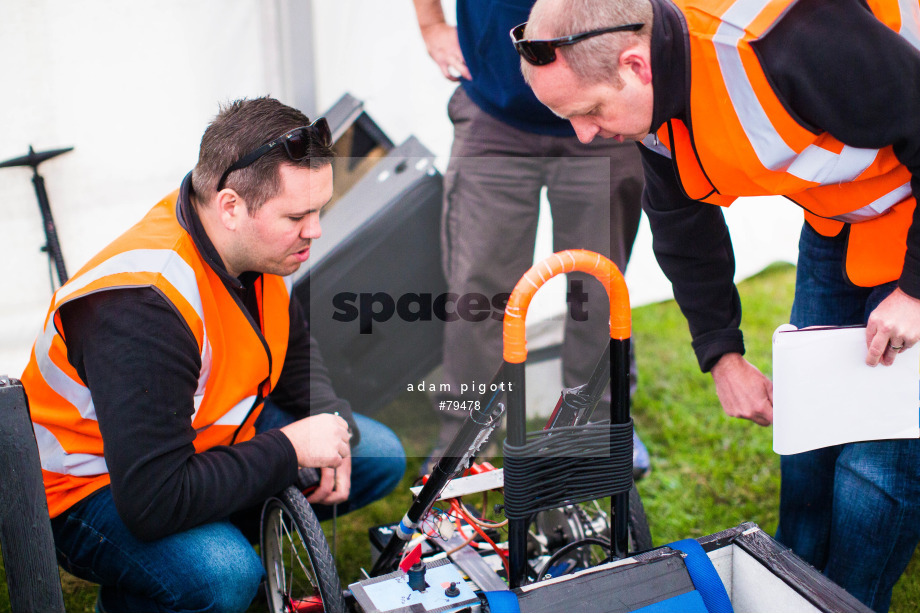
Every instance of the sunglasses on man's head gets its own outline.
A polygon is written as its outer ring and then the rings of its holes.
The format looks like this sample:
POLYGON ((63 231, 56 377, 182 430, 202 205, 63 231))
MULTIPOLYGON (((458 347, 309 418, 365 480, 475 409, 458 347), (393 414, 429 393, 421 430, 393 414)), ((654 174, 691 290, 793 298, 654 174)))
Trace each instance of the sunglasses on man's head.
POLYGON ((327 121, 324 117, 320 117, 309 125, 293 129, 241 157, 223 173, 217 185, 218 192, 222 189, 229 174, 233 171, 247 167, 279 145, 283 145, 288 157, 293 161, 299 161, 308 157, 311 144, 329 148, 332 144, 332 133, 327 121))
POLYGON ((549 64, 556 60, 556 48, 575 44, 583 40, 603 34, 624 31, 637 31, 644 27, 644 23, 636 23, 595 30, 552 39, 540 40, 531 40, 523 38, 527 22, 517 26, 510 31, 510 35, 515 48, 522 58, 532 65, 539 66, 549 64))

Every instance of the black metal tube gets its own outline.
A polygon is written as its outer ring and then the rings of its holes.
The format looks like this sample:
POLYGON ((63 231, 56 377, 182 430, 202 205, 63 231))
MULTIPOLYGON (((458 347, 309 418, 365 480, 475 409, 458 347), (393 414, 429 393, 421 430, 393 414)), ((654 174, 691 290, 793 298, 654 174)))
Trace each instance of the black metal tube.
POLYGON ((589 421, 597 406, 610 379, 610 343, 597 362, 591 377, 586 384, 573 388, 563 390, 557 403, 557 408, 551 416, 544 430, 561 426, 583 425, 589 421))
POLYGON ((611 364, 611 353, 614 340, 611 339, 597 363, 590 379, 587 384, 588 393, 590 394, 592 399, 600 399, 606 386, 610 382, 611 364))
POLYGON ((629 395, 630 339, 621 340, 612 339, 610 345, 610 361, 611 367, 610 376, 612 381, 611 396, 611 423, 616 424, 624 424, 630 421, 630 400, 629 395))
POLYGON ((526 442, 525 375, 525 363, 514 364, 505 362, 504 367, 505 376, 511 387, 507 397, 508 402, 507 417, 507 437, 509 444, 519 446, 526 442))
MULTIPOLYGON (((507 440, 510 445, 521 446, 526 443, 525 372, 525 363, 514 364, 505 362, 504 368, 508 383, 513 384, 508 396, 507 440)), ((527 521, 523 519, 510 519, 508 527, 509 531, 509 586, 513 589, 522 585, 526 570, 526 563, 527 521)))
MULTIPOLYGON (((612 382, 611 391, 611 424, 624 424, 630 421, 629 374, 629 355, 630 339, 621 340, 611 340, 610 349, 611 375, 612 382)), ((629 502, 628 493, 622 493, 611 497, 611 516, 613 520, 611 546, 611 560, 625 557, 628 550, 628 532, 629 502)))
MULTIPOLYGON (((38 165, 47 160, 73 150, 71 147, 40 152, 35 152, 31 144, 27 155, 0 162, 0 168, 27 166, 31 167, 33 171, 33 182, 43 222, 46 244, 41 250, 47 253, 56 270, 59 285, 63 285, 68 279, 58 238, 43 178, 37 171, 38 165)), ((52 278, 52 289, 54 284, 52 278)))
MULTIPOLYGON (((444 455, 438 462, 422 489, 414 499, 404 518, 410 528, 417 524, 427 513, 451 478, 461 469, 461 463, 477 437, 499 417, 502 411, 501 406, 497 402, 503 393, 504 386, 495 386, 497 390, 492 390, 493 386, 501 383, 504 368, 500 368, 492 380, 487 390, 480 399, 479 404, 480 409, 474 409, 465 420, 460 430, 449 445, 444 455)), ((392 571, 398 562, 398 558, 407 539, 402 539, 396 531, 388 542, 372 569, 371 576, 376 576, 392 571)))
POLYGON ((43 178, 37 171, 37 167, 33 167, 33 182, 43 222, 43 226, 46 239, 46 244, 44 249, 48 254, 56 269, 59 285, 63 285, 68 279, 61 249, 43 178))
POLYGON ((614 340, 612 338, 597 363, 590 379, 587 384, 587 390, 589 401, 589 405, 585 410, 583 417, 578 422, 578 424, 584 424, 589 420, 601 398, 605 389, 610 381, 611 369, 611 357, 614 340))

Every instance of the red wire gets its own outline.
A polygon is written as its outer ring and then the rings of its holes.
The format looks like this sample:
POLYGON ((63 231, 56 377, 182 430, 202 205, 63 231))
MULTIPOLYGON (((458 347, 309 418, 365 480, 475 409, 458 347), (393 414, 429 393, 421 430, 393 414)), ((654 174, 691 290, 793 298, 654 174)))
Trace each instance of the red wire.
POLYGON ((510 571, 508 559, 504 551, 496 545, 494 541, 485 534, 485 533, 458 503, 457 499, 451 499, 451 506, 453 510, 461 515, 467 522, 486 542, 490 544, 493 549, 500 558, 506 570, 506 574, 510 577, 510 571))

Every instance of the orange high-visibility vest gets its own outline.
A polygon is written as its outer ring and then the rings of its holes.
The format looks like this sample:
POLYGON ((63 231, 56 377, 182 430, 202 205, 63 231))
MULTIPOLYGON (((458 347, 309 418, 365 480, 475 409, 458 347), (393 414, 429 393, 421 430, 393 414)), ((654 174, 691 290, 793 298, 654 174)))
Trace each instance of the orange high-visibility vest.
MULTIPOLYGON (((907 233, 916 203, 911 191, 911 172, 895 158, 891 145, 879 150, 850 147, 826 133, 814 134, 796 122, 773 91, 750 44, 769 30, 795 0, 674 0, 687 21, 691 75, 688 124, 673 118, 644 143, 673 158, 682 187, 689 198, 728 207, 739 196, 783 195, 804 208, 806 221, 824 236, 836 236, 846 223, 850 223, 845 272, 852 283, 868 287, 898 279, 903 268, 907 233)), ((869 5, 878 19, 920 48, 920 27, 917 0, 869 0, 869 5)))
POLYGON ((257 330, 212 268, 203 259, 189 234, 180 226, 176 211, 177 191, 163 199, 136 225, 104 249, 55 293, 43 327, 21 380, 28 395, 35 434, 38 443, 49 510, 52 519, 110 482, 103 452, 103 445, 91 393, 69 362, 59 312, 62 305, 92 293, 107 290, 144 287, 155 288, 165 297, 194 334, 200 352, 201 367, 191 426, 196 430, 195 452, 250 439, 264 398, 278 381, 288 345, 290 293, 284 278, 263 274, 255 284, 262 329, 257 330))

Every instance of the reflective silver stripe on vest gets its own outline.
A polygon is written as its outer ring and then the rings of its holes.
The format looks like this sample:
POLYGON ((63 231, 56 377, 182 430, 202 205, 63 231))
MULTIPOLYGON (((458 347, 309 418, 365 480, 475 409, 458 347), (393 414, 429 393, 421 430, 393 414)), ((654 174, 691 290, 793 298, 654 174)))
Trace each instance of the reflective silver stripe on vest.
MULTIPOLYGON (((59 290, 55 297, 55 303, 58 307, 75 293, 93 282, 106 276, 117 274, 150 272, 160 274, 172 284, 189 303, 203 322, 203 309, 194 271, 177 253, 171 250, 133 250, 116 255, 69 282, 59 290)), ((72 379, 55 365, 50 356, 51 343, 57 334, 53 318, 49 318, 45 328, 38 338, 36 344, 36 362, 43 379, 51 389, 73 405, 84 419, 96 420, 95 409, 88 389, 82 383, 72 379)), ((210 369, 210 346, 205 337, 204 344, 207 354, 207 373, 210 369)), ((202 363, 202 373, 206 373, 205 368, 206 364, 203 356, 202 363)), ((199 381, 199 389, 205 386, 199 381)))
POLYGON ((49 430, 41 425, 33 422, 35 437, 41 452, 40 456, 42 469, 51 472, 81 477, 94 476, 108 473, 107 467, 104 457, 85 453, 67 453, 49 430))
POLYGON ((744 131, 762 165, 772 171, 785 172, 801 179, 825 185, 853 181, 873 163, 879 150, 854 148, 846 145, 839 154, 811 145, 798 154, 788 146, 775 129, 759 101, 742 63, 738 47, 746 29, 768 4, 770 0, 737 0, 724 14, 713 40, 723 78, 730 99, 744 131))
POLYGON ((889 209, 912 195, 911 186, 909 182, 904 184, 873 202, 855 211, 832 217, 832 219, 848 223, 856 223, 866 221, 878 217, 884 213, 889 209))
POLYGON ((238 403, 229 411, 219 418, 214 424, 217 425, 229 425, 238 426, 244 421, 255 402, 257 398, 254 394, 243 399, 238 403))
POLYGON ((203 342, 201 354, 201 367, 196 391, 193 398, 194 410, 192 417, 192 422, 196 418, 204 397, 212 363, 212 351, 207 334, 207 330, 203 322, 203 342))
POLYGON ((54 326, 53 320, 49 320, 48 324, 38 337, 35 346, 36 364, 44 380, 51 389, 76 408, 82 418, 96 421, 95 410, 89 390, 81 383, 74 380, 57 366, 50 357, 51 344, 58 333, 54 326))
POLYGON ((162 249, 140 249, 123 252, 108 259, 67 284, 59 290, 56 299, 58 305, 67 299, 70 295, 103 277, 116 274, 137 273, 153 273, 160 274, 175 287, 195 311, 200 319, 204 319, 202 304, 194 272, 190 265, 184 261, 176 251, 162 249))

